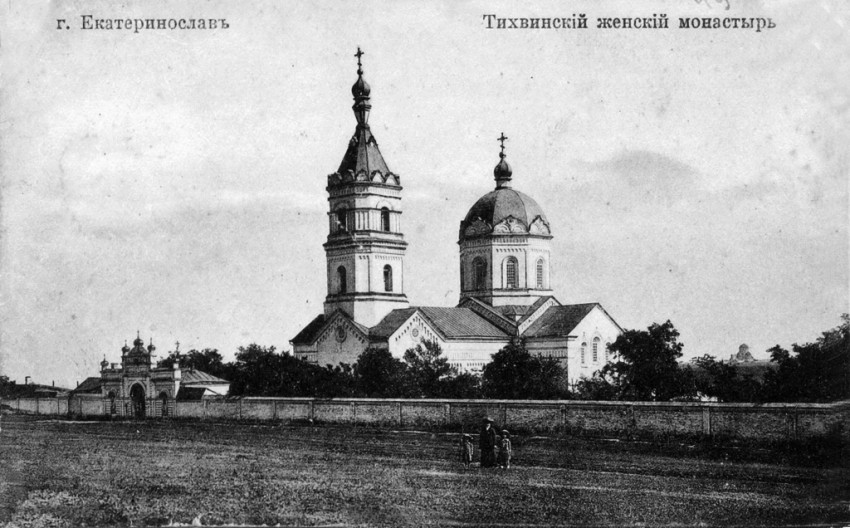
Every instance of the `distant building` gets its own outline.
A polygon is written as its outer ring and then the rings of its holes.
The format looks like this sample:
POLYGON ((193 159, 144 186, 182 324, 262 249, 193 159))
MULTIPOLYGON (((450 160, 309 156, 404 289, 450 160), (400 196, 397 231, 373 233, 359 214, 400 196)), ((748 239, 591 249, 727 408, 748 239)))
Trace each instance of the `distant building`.
POLYGON ((737 354, 733 354, 730 356, 729 363, 731 364, 744 363, 748 363, 756 361, 750 352, 747 344, 740 344, 737 354))
POLYGON ((494 172, 496 187, 476 201, 460 224, 458 244, 460 249, 460 300, 455 307, 410 306, 405 292, 404 259, 407 243, 402 232, 401 178, 389 169, 368 124, 371 88, 364 79, 358 52, 358 78, 352 88, 357 126, 337 171, 327 177, 329 232, 325 243, 327 287, 324 312, 316 317, 291 340, 296 357, 318 364, 354 363, 367 347, 387 348, 397 358, 424 339, 437 341, 451 364, 463 370, 478 370, 491 361, 491 356, 517 337, 525 338, 530 352, 557 358, 567 370, 570 383, 591 375, 609 361, 609 346, 623 331, 600 303, 562 304, 554 297, 550 280, 552 231, 542 208, 529 196, 512 188, 512 169, 505 158, 504 134, 500 137, 501 151, 494 172))
POLYGON ((99 394, 104 398, 108 414, 119 415, 130 415, 138 417, 151 416, 167 416, 173 412, 173 400, 178 399, 199 399, 205 396, 225 396, 229 390, 229 382, 195 369, 181 369, 177 361, 172 368, 155 368, 151 359, 156 348, 151 342, 146 348, 142 339, 137 335, 133 348, 126 346, 122 347, 121 366, 104 360, 101 364, 101 376, 87 378, 72 392, 76 394, 99 394))

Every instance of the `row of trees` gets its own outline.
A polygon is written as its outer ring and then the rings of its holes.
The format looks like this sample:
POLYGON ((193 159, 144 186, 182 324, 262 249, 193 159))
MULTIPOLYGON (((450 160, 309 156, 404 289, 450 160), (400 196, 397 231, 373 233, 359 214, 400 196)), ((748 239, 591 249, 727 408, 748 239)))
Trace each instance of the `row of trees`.
MULTIPOLYGON (((778 346, 770 349, 772 366, 760 377, 706 355, 687 364, 680 363, 683 346, 671 321, 652 325, 646 330, 626 330, 610 347, 614 359, 591 377, 583 379, 569 391, 564 369, 557 360, 530 354, 521 339, 514 341, 495 354, 480 375, 460 372, 451 366, 436 342, 425 341, 406 351, 402 359, 394 358, 387 349, 368 348, 354 364, 322 367, 304 362, 288 354, 254 344, 239 348, 234 362, 226 362, 215 349, 193 350, 179 357, 182 367, 196 368, 231 381, 231 394, 263 396, 546 399, 566 399, 654 401, 713 399, 720 401, 833 401, 850 397, 850 318, 845 314, 839 327, 825 332, 816 342, 793 346, 791 352, 778 346)), ((172 353, 158 364, 169 368, 178 358, 172 353)))
POLYGON ((574 394, 582 399, 655 401, 712 399, 724 402, 825 402, 850 398, 850 316, 843 314, 841 325, 824 333, 816 341, 802 345, 794 344, 791 352, 777 345, 768 350, 771 354, 771 365, 763 369, 760 376, 744 365, 735 365, 721 362, 708 355, 693 359, 689 365, 680 363, 683 345, 678 341, 679 334, 669 321, 661 325, 654 324, 645 331, 628 330, 610 346, 616 360, 608 364, 591 378, 580 381, 574 394))
POLYGON ((233 362, 225 362, 216 349, 192 350, 184 354, 171 353, 156 366, 171 368, 178 360, 182 368, 194 368, 231 381, 231 395, 260 396, 362 397, 391 398, 461 398, 548 399, 569 397, 564 370, 556 360, 530 355, 521 340, 511 343, 493 356, 493 361, 486 366, 482 375, 459 371, 449 364, 437 342, 424 341, 405 352, 403 359, 394 358, 387 349, 370 348, 360 355, 356 363, 322 367, 302 361, 286 353, 278 353, 275 347, 265 347, 255 344, 239 348, 233 362))

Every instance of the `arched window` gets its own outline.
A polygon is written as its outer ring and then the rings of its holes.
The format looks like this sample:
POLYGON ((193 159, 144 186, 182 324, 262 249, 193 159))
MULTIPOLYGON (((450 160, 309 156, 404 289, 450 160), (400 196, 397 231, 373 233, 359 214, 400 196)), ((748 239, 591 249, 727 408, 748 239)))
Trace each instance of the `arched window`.
POLYGON ((381 230, 387 232, 391 231, 390 224, 390 212, 388 208, 385 207, 381 209, 381 230))
POLYGON ((514 257, 507 257, 505 265, 506 282, 505 287, 508 288, 518 288, 517 259, 514 257))
POLYGON ((385 265, 383 269, 384 289, 387 293, 393 291, 393 273, 391 265, 385 265))
POLYGON ((486 260, 480 257, 476 257, 473 261, 473 271, 474 275, 473 288, 475 290, 482 290, 486 288, 487 266, 486 260))
POLYGON ((606 363, 609 361, 610 357, 610 349, 611 343, 609 342, 605 344, 604 357, 604 359, 606 363))
POLYGON ((110 414, 112 415, 116 414, 116 405, 115 401, 116 399, 116 395, 114 391, 109 391, 107 396, 110 402, 110 414))
POLYGON ((347 231, 347 211, 344 207, 336 211, 336 216, 338 227, 338 232, 342 232, 347 231))
POLYGON ((580 356, 580 360, 583 365, 586 361, 586 350, 587 346, 586 342, 581 343, 580 356))
POLYGON ((338 289, 338 293, 346 293, 347 289, 347 276, 345 267, 341 266, 337 268, 338 289))
POLYGON ((598 362, 598 348, 600 343, 600 339, 597 337, 593 339, 592 346, 592 360, 594 363, 598 362))
POLYGON ((536 264, 536 283, 538 289, 544 289, 544 263, 543 259, 539 259, 536 264))

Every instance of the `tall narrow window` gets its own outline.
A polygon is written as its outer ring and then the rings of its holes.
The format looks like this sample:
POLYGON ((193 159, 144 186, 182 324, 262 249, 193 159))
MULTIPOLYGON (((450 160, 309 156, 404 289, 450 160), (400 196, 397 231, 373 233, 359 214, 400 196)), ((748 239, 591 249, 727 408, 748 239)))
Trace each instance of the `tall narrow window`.
POLYGON ((391 231, 390 226, 390 212, 388 208, 381 208, 381 230, 387 232, 391 231))
POLYGON ((385 292, 393 292, 393 276, 392 267, 389 265, 385 265, 383 269, 384 287, 385 292))
POLYGON ((611 343, 609 342, 605 344, 604 355, 604 360, 607 364, 610 358, 610 349, 611 343))
POLYGON ((347 231, 347 210, 343 208, 336 211, 336 216, 338 227, 338 232, 342 232, 347 231))
POLYGON ((486 260, 480 257, 476 257, 473 261, 473 271, 474 273, 473 290, 481 290, 486 288, 487 266, 486 260))
POLYGON ((505 270, 506 276, 506 282, 505 287, 513 289, 518 287, 517 262, 516 258, 512 257, 508 257, 506 260, 505 270))
POLYGON ((337 268, 338 289, 338 293, 346 293, 347 289, 347 278, 346 271, 345 267, 341 266, 337 268))
POLYGON ((600 342, 600 340, 598 337, 593 339, 592 346, 592 360, 594 363, 598 362, 598 350, 600 342))
POLYGON ((544 289, 544 263, 543 259, 538 259, 536 266, 536 281, 538 289, 544 289))
POLYGON ((580 360, 583 365, 586 361, 586 351, 587 345, 584 341, 581 345, 580 352, 580 360))

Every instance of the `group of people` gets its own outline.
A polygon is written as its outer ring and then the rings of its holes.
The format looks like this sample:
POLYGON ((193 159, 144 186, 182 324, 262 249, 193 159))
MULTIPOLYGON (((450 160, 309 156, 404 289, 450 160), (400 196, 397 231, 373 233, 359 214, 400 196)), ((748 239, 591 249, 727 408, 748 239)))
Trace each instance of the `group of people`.
MULTIPOLYGON (((491 418, 484 418, 479 436, 480 467, 498 467, 506 470, 510 468, 512 449, 509 430, 501 430, 501 436, 497 435, 491 418)), ((461 438, 461 461, 465 467, 469 467, 473 460, 474 449, 471 435, 463 434, 461 438)))

